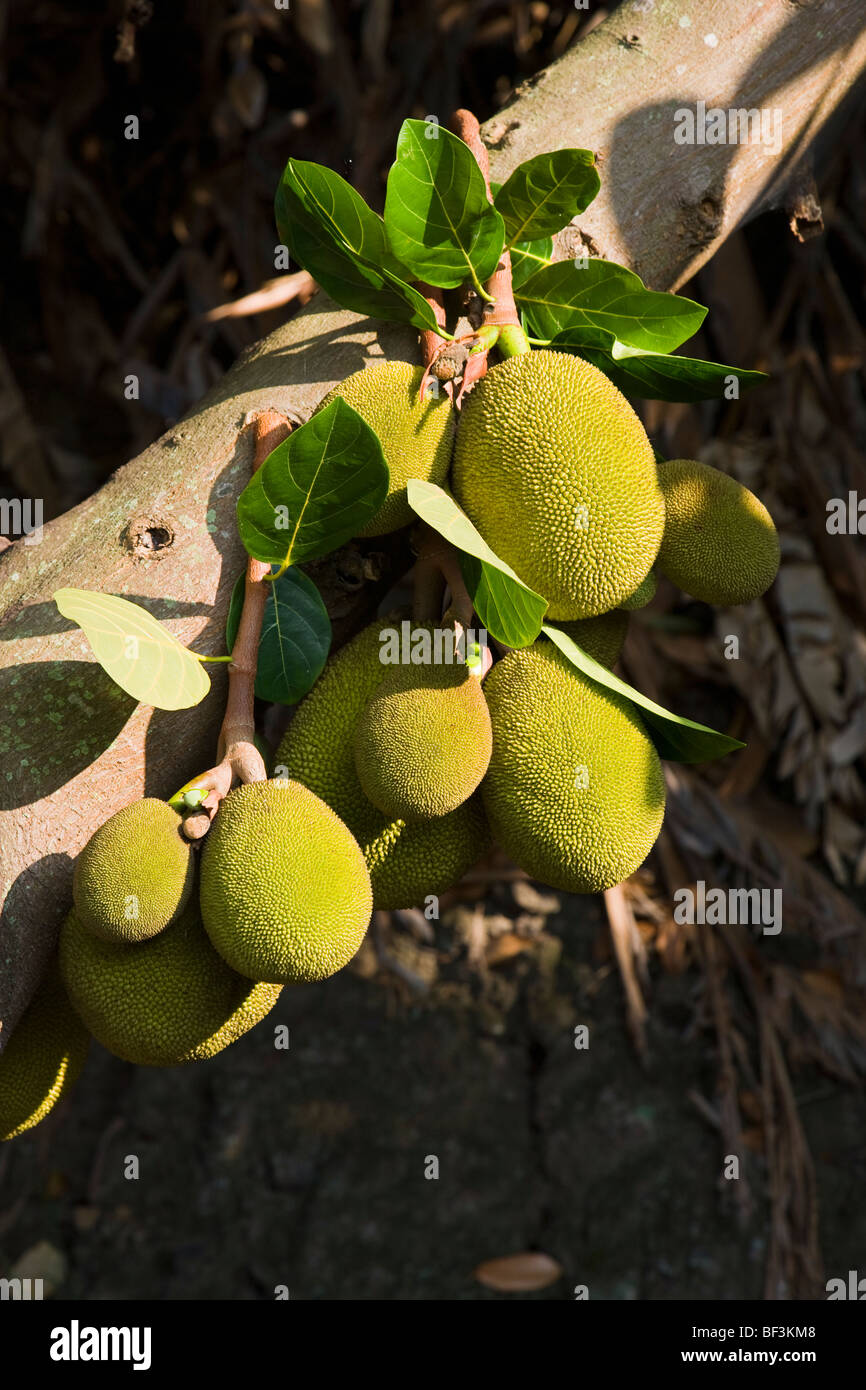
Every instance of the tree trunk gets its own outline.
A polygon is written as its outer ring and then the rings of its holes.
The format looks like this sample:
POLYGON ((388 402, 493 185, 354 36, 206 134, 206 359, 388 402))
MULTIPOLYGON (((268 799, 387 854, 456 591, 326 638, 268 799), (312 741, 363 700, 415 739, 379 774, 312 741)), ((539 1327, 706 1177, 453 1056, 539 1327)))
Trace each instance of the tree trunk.
MULTIPOLYGON (((212 763, 225 693, 225 674, 212 667, 213 690, 199 707, 171 713, 134 705, 96 665, 83 635, 58 615, 51 594, 63 585, 104 590, 142 601, 178 639, 204 655, 221 653, 229 594, 245 560, 235 529, 235 499, 251 472, 252 440, 241 428, 248 410, 272 408, 302 421, 330 387, 377 356, 417 360, 416 334, 337 309, 320 292, 305 310, 245 355, 186 419, 113 476, 94 497, 46 526, 40 543, 17 542, 0 556, 0 898, 5 901, 0 936, 0 1048, 38 982, 69 901, 73 859, 97 826, 118 808, 143 794, 165 796, 212 763)), ((675 0, 634 0, 624 5, 554 65, 522 86, 509 106, 485 127, 493 178, 503 181, 517 164, 536 153, 561 146, 586 146, 598 152, 603 191, 578 224, 588 252, 633 266, 654 289, 672 289, 687 279, 746 216, 783 200, 816 137, 824 133, 866 62, 866 9, 861 0, 713 0, 698 7, 675 0), (766 108, 781 118, 780 144, 677 144, 675 112, 700 100, 722 108, 766 108)), ((405 547, 386 537, 387 544, 348 547, 313 568, 341 641, 367 618, 388 580, 406 566, 405 547)), ((571 254, 579 238, 572 230, 560 240, 560 254, 571 254)))

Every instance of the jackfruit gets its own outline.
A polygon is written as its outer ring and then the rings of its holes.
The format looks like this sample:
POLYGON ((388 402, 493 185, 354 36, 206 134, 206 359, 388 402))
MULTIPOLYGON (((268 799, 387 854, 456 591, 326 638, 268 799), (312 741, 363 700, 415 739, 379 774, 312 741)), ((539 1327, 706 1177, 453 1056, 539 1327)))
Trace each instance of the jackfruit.
POLYGON ((686 594, 710 604, 731 605, 747 603, 761 596, 771 585, 778 571, 780 554, 779 540, 772 518, 763 503, 747 488, 720 470, 695 460, 671 460, 659 464, 658 473, 666 504, 666 523, 657 567, 686 594))
POLYGON ((409 822, 441 816, 456 809, 477 789, 489 765, 492 738, 489 714, 480 682, 463 663, 391 666, 355 725, 354 744, 356 770, 365 795, 383 814, 409 822))
POLYGON ((559 622, 555 626, 563 631, 589 655, 595 660, 609 669, 613 669, 619 659, 624 643, 629 621, 628 613, 619 608, 592 618, 570 622, 559 622))
POLYGON ((632 595, 645 578, 657 555, 664 524, 664 503, 657 479, 654 453, 640 421, 625 398, 601 371, 579 358, 555 351, 538 350, 509 359, 492 368, 468 396, 458 428, 452 483, 458 501, 488 544, 525 582, 548 600, 548 618, 554 621, 586 618, 607 612, 632 595))
POLYGON ((600 892, 619 883, 642 863, 658 836, 664 814, 665 788, 659 757, 629 701, 583 677, 550 642, 541 641, 503 657, 486 677, 485 686, 493 727, 493 755, 481 792, 493 831, 503 848, 528 874, 553 888, 580 893, 600 892))
POLYGON ((355 726, 389 668, 380 662, 381 633, 394 630, 395 615, 375 620, 329 661, 315 686, 299 706, 276 754, 276 768, 308 786, 344 820, 363 849, 372 882, 374 909, 389 910, 423 905, 428 896, 441 894, 459 880, 486 851, 491 840, 478 793, 453 811, 432 820, 410 824, 399 818, 392 819, 373 806, 364 793, 356 772, 353 743, 355 726))
POLYGON ((61 982, 59 971, 55 959, 0 1056, 0 1142, 14 1138, 39 1123, 73 1084, 82 1069, 90 1041, 89 1034, 71 1005, 61 982))
POLYGON ((424 369, 402 361, 387 361, 372 364, 350 376, 324 398, 317 409, 322 410, 338 396, 358 412, 379 438, 390 473, 388 494, 377 513, 357 534, 362 537, 378 536, 398 529, 417 519, 408 503, 406 486, 409 479, 416 478, 439 484, 444 482, 449 469, 454 437, 454 419, 450 399, 443 393, 437 398, 431 394, 421 403, 419 391, 424 369))
POLYGON ((182 819, 167 803, 155 798, 145 798, 120 809, 95 832, 76 860, 73 878, 73 902, 82 924, 100 938, 112 941, 141 942, 160 932, 181 913, 188 900, 194 884, 194 859, 191 846, 181 833, 182 819))
POLYGON ((139 1065, 166 1066, 209 1058, 238 1039, 268 1014, 282 989, 273 983, 252 983, 231 969, 213 948, 202 926, 197 904, 192 901, 178 920, 148 941, 129 945, 101 940, 87 931, 75 910, 65 919, 60 938, 60 969, 72 1004, 99 1044, 122 1059, 139 1065))
POLYGON ((634 593, 621 603, 620 607, 627 611, 639 610, 647 605, 655 595, 657 587, 657 577, 652 569, 634 593))
POLYGON ((283 983, 320 980, 329 977, 350 961, 362 943, 372 913, 372 891, 363 853, 348 829, 327 804, 298 781, 280 780, 255 783, 235 788, 222 803, 206 839, 201 868, 200 901, 204 926, 215 949, 236 971, 252 979, 283 983))

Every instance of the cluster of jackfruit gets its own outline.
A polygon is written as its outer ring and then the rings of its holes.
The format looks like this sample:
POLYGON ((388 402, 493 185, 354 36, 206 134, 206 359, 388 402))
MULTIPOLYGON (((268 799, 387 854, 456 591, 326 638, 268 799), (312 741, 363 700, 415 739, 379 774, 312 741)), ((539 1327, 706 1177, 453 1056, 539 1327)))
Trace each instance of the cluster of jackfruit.
MULTIPOLYGON (((386 659, 383 638, 396 618, 378 618, 338 652, 295 712, 276 754, 277 779, 238 787, 225 798, 200 852, 182 835, 181 818, 167 803, 147 798, 116 813, 94 835, 75 866, 72 910, 62 929, 58 963, 0 1059, 0 1137, 11 1137, 42 1119, 76 1073, 89 1034, 126 1061, 165 1066, 213 1056, 267 1015, 284 984, 325 979, 348 963, 363 940, 373 910, 423 906, 456 883, 495 841, 531 876, 554 888, 588 894, 612 887, 639 867, 659 835, 666 790, 659 756, 633 702, 581 674, 546 636, 487 665, 465 661, 447 618, 414 625, 411 661, 386 659)), ((598 662, 611 669, 619 658, 632 611, 652 601, 658 571, 698 600, 744 603, 765 592, 779 567, 779 544, 772 520, 760 501, 733 479, 697 461, 657 462, 638 415, 605 375, 576 356, 538 350, 495 365, 469 395, 457 429, 447 397, 420 399, 421 370, 404 363, 377 363, 351 377, 334 392, 355 408, 379 436, 390 472, 389 494, 361 535, 377 536, 411 523, 407 481, 418 477, 448 487, 491 549, 548 602, 547 617, 598 662)))
MULTIPOLYGON (((656 839, 664 812, 664 781, 658 754, 633 702, 584 676, 543 635, 531 647, 504 653, 482 683, 464 664, 383 665, 381 618, 335 656, 293 718, 276 760, 338 813, 362 845, 371 877, 375 907, 415 906, 454 882, 494 838, 524 870, 552 887, 594 893, 613 886, 640 866, 656 839)), ((659 464, 637 413, 603 373, 578 357, 536 350, 494 365, 466 399, 449 468, 451 410, 445 398, 419 402, 420 371, 403 364, 376 364, 350 378, 338 390, 378 432, 391 473, 391 492, 366 534, 375 535, 407 521, 406 479, 417 476, 448 487, 491 549, 548 602, 547 617, 601 664, 613 668, 623 645, 630 613, 652 601, 659 571, 694 597, 717 603, 745 603, 767 590, 779 565, 779 543, 772 520, 760 501, 739 483, 702 463, 685 459, 659 464)))
POLYGON ((0 1140, 12 1139, 44 1118, 76 1078, 91 1036, 119 1058, 141 1065, 168 1066, 213 1057, 262 1020, 274 1005, 285 983, 324 979, 350 961, 363 939, 373 909, 370 878, 361 849, 339 817, 304 785, 273 780, 235 788, 224 800, 201 857, 182 833, 182 817, 164 801, 148 798, 122 808, 97 830, 78 858, 73 877, 73 906, 61 928, 58 957, 0 1058, 0 1140))

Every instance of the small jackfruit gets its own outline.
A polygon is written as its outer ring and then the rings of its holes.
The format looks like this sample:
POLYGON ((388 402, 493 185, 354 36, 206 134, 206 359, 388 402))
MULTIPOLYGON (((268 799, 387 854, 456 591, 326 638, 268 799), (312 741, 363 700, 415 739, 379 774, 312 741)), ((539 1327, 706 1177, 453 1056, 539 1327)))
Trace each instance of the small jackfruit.
POLYGON ((214 948, 239 973, 253 979, 283 983, 320 980, 332 975, 352 960, 363 940, 372 914, 372 891, 363 853, 350 831, 330 807, 298 781, 278 780, 239 786, 223 801, 205 842, 201 871, 200 899, 203 922, 214 948))
POLYGON ((89 1034, 67 998, 55 960, 11 1036, 0 1058, 0 1142, 12 1139, 39 1123, 73 1084, 83 1067, 90 1041, 89 1034))
POLYGON ((613 669, 620 657, 624 643, 629 621, 628 613, 619 608, 592 618, 570 622, 559 622, 555 626, 563 631, 592 658, 609 669, 613 669))
POLYGON ((600 892, 619 883, 642 863, 658 836, 664 814, 665 788, 659 757, 632 705, 626 699, 583 677, 551 643, 541 641, 501 658, 484 683, 493 725, 493 756, 481 791, 493 832, 505 850, 527 873, 553 888, 580 893, 600 892))
POLYGON ((331 659, 314 687, 297 709, 278 750, 275 765, 310 788, 342 818, 361 845, 371 877, 374 909, 389 910, 423 905, 427 897, 440 894, 457 882, 488 849, 490 836, 478 792, 452 812, 428 821, 411 823, 382 814, 365 795, 357 775, 354 756, 354 730, 363 710, 378 688, 388 668, 380 660, 383 634, 394 631, 394 615, 375 620, 331 659))
POLYGON ((357 534, 362 537, 378 536, 395 530, 417 520, 408 502, 406 488, 409 479, 416 478, 439 484, 444 483, 450 464, 454 433, 454 419, 450 399, 443 393, 437 398, 429 393, 422 404, 419 392, 424 369, 400 360, 373 363, 350 376, 324 398, 317 409, 324 409, 338 396, 359 413, 379 438, 390 473, 389 491, 378 512, 357 534))
POLYGON ((657 567, 686 594, 710 604, 731 605, 746 603, 758 598, 770 587, 778 572, 780 553, 779 540, 772 518, 763 503, 746 487, 714 467, 695 460, 671 460, 659 464, 658 475, 665 499, 666 521, 657 567))
POLYGON ((625 398, 601 371, 581 359, 556 351, 539 350, 513 357, 492 368, 469 396, 459 423, 452 480, 457 499, 485 540, 522 580, 547 599, 549 620, 583 619, 610 611, 632 595, 647 575, 657 555, 664 524, 664 505, 657 478, 654 454, 641 422, 625 398))
POLYGON ((620 608, 629 611, 639 610, 647 605, 655 595, 657 588, 657 577, 652 569, 639 586, 636 591, 620 604, 620 608))
POLYGON ((63 980, 76 1011, 98 1042, 115 1055, 138 1065, 167 1066, 209 1058, 236 1041, 266 1016, 280 995, 280 985, 252 982, 233 971, 213 948, 203 928, 196 902, 192 902, 178 919, 158 935, 142 943, 125 944, 100 940, 85 928, 76 911, 69 914, 60 933, 60 963, 63 980))
POLYGON ((191 846, 181 833, 182 818, 167 803, 155 798, 145 798, 120 809, 95 832, 76 860, 73 878, 73 900, 81 923, 101 939, 124 942, 144 941, 160 932, 181 913, 188 900, 194 884, 194 860, 191 846))
POLYGON ((465 802, 479 786, 489 764, 492 741, 490 718, 479 679, 461 663, 391 666, 355 725, 354 745, 356 771, 365 794, 378 809, 390 817, 414 821, 445 815, 465 802))

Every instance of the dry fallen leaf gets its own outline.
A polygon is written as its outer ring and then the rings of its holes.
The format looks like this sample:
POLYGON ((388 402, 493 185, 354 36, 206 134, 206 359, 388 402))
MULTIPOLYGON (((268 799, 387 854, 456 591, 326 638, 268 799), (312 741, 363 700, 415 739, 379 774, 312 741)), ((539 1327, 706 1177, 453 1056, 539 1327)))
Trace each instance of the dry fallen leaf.
POLYGON ((12 1279, 41 1279, 43 1283, 43 1297, 51 1297, 65 1280, 67 1266, 66 1258, 62 1252, 46 1241, 40 1241, 22 1254, 9 1272, 12 1279))
POLYGON ((526 1252, 497 1258, 483 1262, 474 1272, 475 1279, 484 1286, 497 1291, 508 1292, 530 1292, 548 1287, 557 1281, 563 1274, 562 1266, 551 1257, 540 1252, 526 1252))
POLYGON ((530 949, 533 943, 528 939, 520 937, 513 933, 508 933, 499 937, 487 946, 486 955, 486 961, 489 966, 494 966, 530 949))

